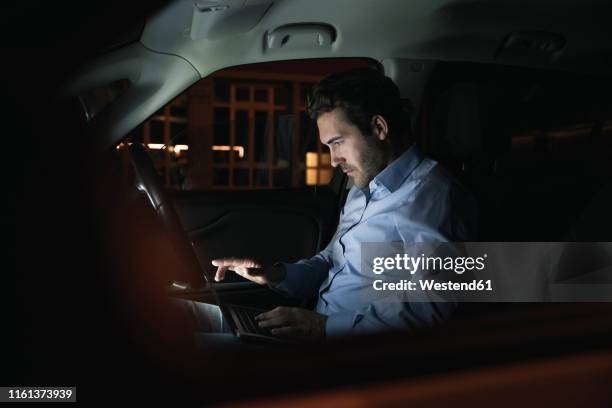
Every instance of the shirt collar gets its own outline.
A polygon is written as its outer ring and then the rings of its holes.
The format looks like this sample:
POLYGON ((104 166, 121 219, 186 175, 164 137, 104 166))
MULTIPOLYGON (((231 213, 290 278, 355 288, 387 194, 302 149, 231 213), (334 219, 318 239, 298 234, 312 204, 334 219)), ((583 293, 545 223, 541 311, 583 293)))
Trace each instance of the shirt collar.
POLYGON ((413 145, 392 162, 376 176, 374 178, 370 183, 370 191, 373 191, 378 185, 382 185, 388 189, 391 193, 398 189, 406 179, 418 165, 422 160, 422 156, 417 147, 413 143, 413 145))

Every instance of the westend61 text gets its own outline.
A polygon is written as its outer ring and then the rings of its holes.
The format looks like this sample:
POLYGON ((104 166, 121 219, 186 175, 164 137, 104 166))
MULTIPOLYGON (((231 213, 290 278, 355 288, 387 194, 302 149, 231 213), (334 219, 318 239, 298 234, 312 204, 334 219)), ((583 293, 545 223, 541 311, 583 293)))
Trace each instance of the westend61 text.
POLYGON ((429 290, 440 291, 493 291, 491 280, 473 280, 470 282, 454 282, 450 281, 444 282, 440 282, 430 279, 428 280, 418 280, 418 283, 407 280, 402 280, 398 282, 384 282, 381 280, 375 280, 373 283, 374 290, 381 291, 414 291, 418 290, 425 291, 429 290))

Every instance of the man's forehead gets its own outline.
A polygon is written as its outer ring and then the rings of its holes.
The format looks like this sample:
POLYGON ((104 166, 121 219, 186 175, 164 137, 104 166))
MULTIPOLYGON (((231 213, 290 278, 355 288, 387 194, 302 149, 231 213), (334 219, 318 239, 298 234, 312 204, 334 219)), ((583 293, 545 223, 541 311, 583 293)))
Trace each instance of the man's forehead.
POLYGON ((343 137, 345 133, 341 126, 336 126, 331 123, 325 122, 319 125, 319 136, 321 143, 327 145, 343 137))
POLYGON ((344 114, 338 107, 335 110, 321 114, 317 119, 317 124, 320 130, 333 131, 341 133, 349 130, 352 126, 345 118, 344 114))
POLYGON ((324 115, 326 115, 336 123, 339 125, 340 124, 350 124, 347 120, 347 118, 344 109, 340 107, 336 107, 331 111, 327 112, 326 111, 324 115))

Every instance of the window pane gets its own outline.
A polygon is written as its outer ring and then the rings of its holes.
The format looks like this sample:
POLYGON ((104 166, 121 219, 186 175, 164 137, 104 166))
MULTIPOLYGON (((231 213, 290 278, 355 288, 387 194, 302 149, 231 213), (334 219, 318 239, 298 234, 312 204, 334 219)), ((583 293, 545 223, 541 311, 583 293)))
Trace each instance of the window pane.
POLYGON ((255 92, 254 97, 255 95, 255 101, 260 102, 267 102, 268 100, 268 90, 266 89, 256 89, 255 92))
POLYGON ((317 173, 317 169, 307 169, 306 172, 306 185, 316 185, 318 180, 317 173))
POLYGON ((254 172, 254 184, 257 186, 264 187, 268 187, 269 179, 269 171, 264 169, 256 169, 254 172))
POLYGON ((277 165, 285 167, 289 166, 291 162, 292 150, 292 144, 294 132, 294 124, 293 115, 281 113, 275 115, 276 130, 275 135, 275 161, 277 165))
POLYGON ((304 105, 306 105, 308 96, 313 86, 313 84, 302 84, 300 87, 300 102, 304 105))
POLYGON ((249 126, 248 115, 248 111, 242 110, 237 110, 236 113, 236 122, 235 127, 236 131, 235 138, 235 148, 234 159, 241 161, 248 160, 248 155, 247 151, 248 143, 248 130, 249 126))
POLYGON ((240 88, 236 88, 236 100, 239 101, 249 101, 250 99, 250 89, 247 87, 238 87, 240 88))
POLYGON ((229 110, 226 108, 214 108, 214 145, 229 145, 229 110))
POLYGON ((229 184, 229 173, 228 169, 213 169, 213 185, 218 186, 228 186, 229 184))
POLYGON ((267 151, 266 147, 267 145, 268 123, 267 119, 268 115, 266 111, 255 111, 254 136, 254 142, 255 146, 254 153, 254 160, 257 162, 267 162, 267 151))
POLYGON ((187 131, 187 125, 182 123, 171 123, 170 128, 170 145, 183 144, 188 144, 187 131))
POLYGON ((290 102, 290 91, 287 86, 282 86, 278 87, 274 87, 274 101, 275 105, 282 106, 288 106, 290 102))
POLYGON ((155 120, 153 120, 150 124, 150 143, 158 144, 162 144, 164 143, 163 132, 163 126, 164 128, 163 122, 155 120))
POLYGON ((133 143, 143 143, 144 141, 144 129, 142 125, 133 130, 129 138, 129 140, 133 143))
POLYGON ((328 185, 331 180, 333 175, 332 170, 328 168, 329 169, 321 169, 319 173, 319 185, 328 185))
POLYGON ((246 169, 234 169, 233 174, 233 185, 236 186, 247 186, 249 185, 249 181, 248 177, 250 172, 246 169))
POLYGON ((230 84, 229 80, 223 79, 214 79, 214 91, 215 99, 220 102, 229 102, 230 84))
POLYGON ((180 117, 186 117, 187 115, 187 107, 185 106, 172 106, 170 110, 170 114, 173 116, 180 117))

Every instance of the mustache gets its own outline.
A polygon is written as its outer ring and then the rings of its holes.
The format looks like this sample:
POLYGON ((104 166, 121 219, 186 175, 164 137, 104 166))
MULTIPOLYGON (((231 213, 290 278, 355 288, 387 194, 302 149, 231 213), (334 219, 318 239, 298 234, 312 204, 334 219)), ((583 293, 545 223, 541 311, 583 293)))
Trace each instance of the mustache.
POLYGON ((343 163, 339 164, 340 169, 345 172, 349 171, 354 170, 354 168, 343 163))

